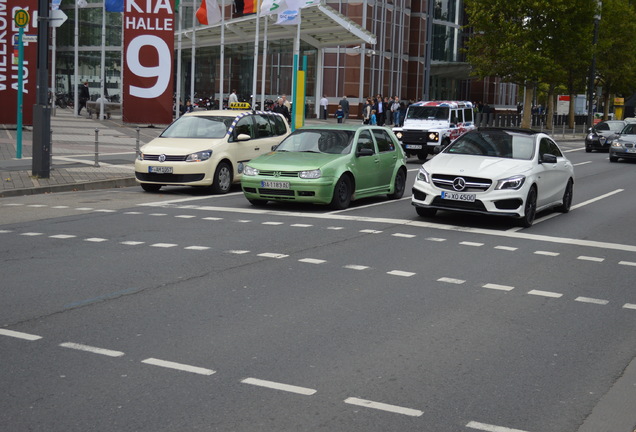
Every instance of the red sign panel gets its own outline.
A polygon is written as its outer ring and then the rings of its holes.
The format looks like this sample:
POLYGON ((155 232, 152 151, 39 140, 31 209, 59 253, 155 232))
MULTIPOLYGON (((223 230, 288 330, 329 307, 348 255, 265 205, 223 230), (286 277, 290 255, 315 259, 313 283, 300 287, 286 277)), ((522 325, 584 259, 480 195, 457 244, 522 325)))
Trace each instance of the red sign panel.
POLYGON ((23 89, 22 125, 33 125, 33 106, 36 102, 37 58, 37 32, 36 21, 33 16, 37 9, 37 0, 0 0, 0 106, 0 124, 17 125, 18 73, 18 37, 19 29, 14 21, 14 17, 17 11, 23 9, 30 13, 30 22, 24 27, 23 52, 23 67, 22 71, 23 89))
POLYGON ((151 124, 167 124, 172 121, 174 29, 174 0, 126 0, 124 16, 124 62, 122 106, 123 122, 151 124))

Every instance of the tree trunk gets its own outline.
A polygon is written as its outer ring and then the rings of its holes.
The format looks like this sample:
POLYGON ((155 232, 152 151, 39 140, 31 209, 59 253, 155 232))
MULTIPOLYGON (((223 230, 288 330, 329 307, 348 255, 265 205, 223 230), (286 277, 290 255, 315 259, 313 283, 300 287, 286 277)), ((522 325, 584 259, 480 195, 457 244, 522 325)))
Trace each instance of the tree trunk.
POLYGON ((532 110, 532 100, 534 87, 528 85, 525 89, 525 98, 523 111, 523 115, 521 125, 522 128, 531 128, 532 110))

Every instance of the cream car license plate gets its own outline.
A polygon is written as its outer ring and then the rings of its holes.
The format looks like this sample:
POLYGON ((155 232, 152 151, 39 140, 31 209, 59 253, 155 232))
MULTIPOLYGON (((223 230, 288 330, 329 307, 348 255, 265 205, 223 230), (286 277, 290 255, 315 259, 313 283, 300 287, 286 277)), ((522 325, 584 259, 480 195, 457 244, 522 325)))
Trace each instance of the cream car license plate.
POLYGON ((408 144, 404 147, 406 147, 406 149, 422 149, 422 145, 412 145, 408 144))
POLYGON ((476 194, 471 194, 452 192, 442 192, 441 197, 442 199, 459 201, 470 202, 474 202, 476 198, 476 194))
POLYGON ((150 166, 148 167, 148 171, 149 173, 168 174, 172 174, 173 172, 173 168, 169 166, 150 166))
POLYGON ((265 188, 276 189, 289 189, 290 187, 290 182, 280 181, 261 181, 261 187, 265 188))

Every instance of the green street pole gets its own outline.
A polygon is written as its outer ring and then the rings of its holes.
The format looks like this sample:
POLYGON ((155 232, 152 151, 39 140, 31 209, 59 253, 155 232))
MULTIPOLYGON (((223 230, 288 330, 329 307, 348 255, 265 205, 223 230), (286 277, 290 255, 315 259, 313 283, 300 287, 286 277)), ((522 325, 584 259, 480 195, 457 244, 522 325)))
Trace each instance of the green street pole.
POLYGON ((18 41, 18 81, 17 104, 17 127, 16 140, 17 138, 16 147, 16 159, 22 159, 22 134, 23 112, 23 59, 24 55, 23 38, 24 28, 19 26, 18 41))

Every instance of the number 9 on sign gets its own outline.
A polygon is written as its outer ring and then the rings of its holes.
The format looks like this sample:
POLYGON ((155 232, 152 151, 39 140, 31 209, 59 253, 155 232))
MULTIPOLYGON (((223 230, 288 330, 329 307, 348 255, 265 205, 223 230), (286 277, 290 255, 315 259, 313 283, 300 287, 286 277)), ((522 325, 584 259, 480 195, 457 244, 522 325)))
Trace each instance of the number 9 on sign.
POLYGON ((171 62, 172 56, 169 48, 163 39, 153 35, 141 35, 136 37, 129 43, 126 58, 127 64, 129 69, 134 75, 145 78, 149 78, 156 77, 156 83, 150 87, 139 87, 130 85, 130 95, 140 98, 152 99, 162 95, 166 90, 170 81, 171 75, 171 62), (140 57, 141 49, 146 46, 150 47, 157 51, 158 61, 158 65, 150 67, 143 66, 140 61, 140 57))

